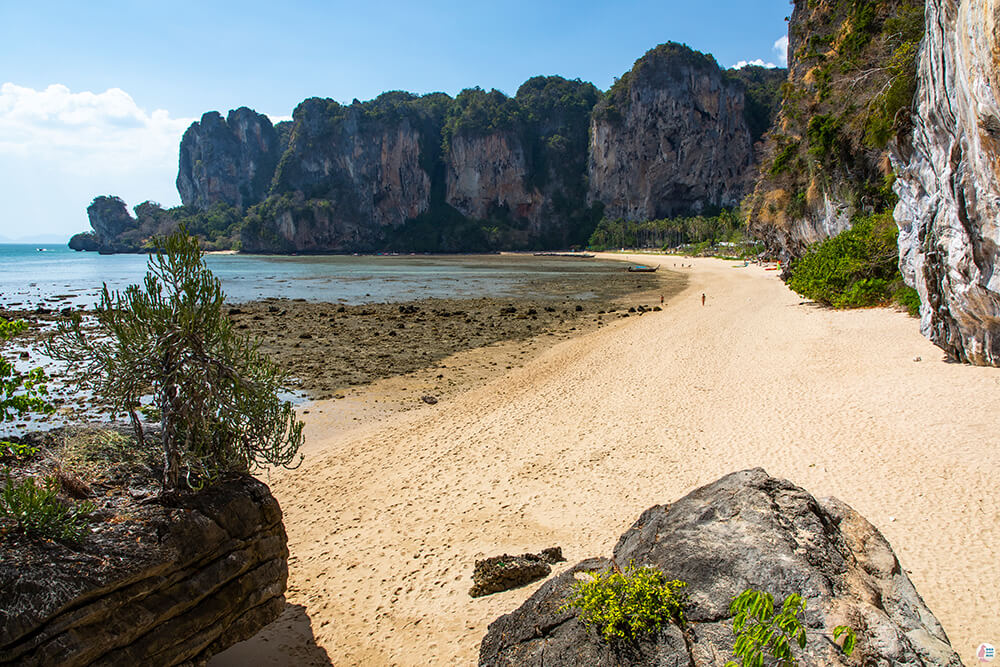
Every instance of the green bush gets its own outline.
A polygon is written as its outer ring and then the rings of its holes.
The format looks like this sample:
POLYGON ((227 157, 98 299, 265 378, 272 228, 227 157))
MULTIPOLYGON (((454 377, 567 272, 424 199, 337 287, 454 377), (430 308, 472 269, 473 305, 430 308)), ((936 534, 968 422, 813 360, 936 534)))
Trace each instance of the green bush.
POLYGON ((897 228, 890 212, 857 218, 851 229, 811 247, 806 255, 791 263, 788 285, 795 292, 824 304, 837 308, 863 307, 886 304, 891 301, 894 289, 900 284, 901 278, 898 268, 897 228))
POLYGON ((145 440, 137 412, 148 395, 159 410, 164 455, 164 490, 173 491, 180 487, 182 475, 187 485, 196 487, 230 472, 252 472, 267 465, 289 466, 302 459, 297 453, 303 441, 302 428, 290 404, 277 396, 284 386, 286 375, 260 351, 257 342, 236 332, 225 313, 221 284, 204 263, 197 240, 182 229, 157 243, 158 251, 150 259, 144 286, 131 285, 122 292, 110 292, 105 284, 95 314, 97 335, 83 332, 80 317, 61 327, 46 349, 52 357, 73 363, 80 381, 110 402, 113 410, 129 415, 139 443, 145 440))
POLYGON ((30 445, 17 442, 0 441, 0 460, 4 459, 25 460, 33 457, 39 452, 39 448, 30 445))
POLYGON ((688 585, 684 582, 676 580, 668 581, 663 572, 651 566, 635 567, 631 563, 625 571, 611 570, 600 573, 592 573, 589 581, 574 582, 570 598, 561 609, 575 608, 580 610, 579 617, 587 629, 594 625, 606 641, 633 641, 646 634, 656 632, 670 621, 684 625, 683 607, 685 600, 680 590, 688 585))
POLYGON ((86 529, 87 518, 95 507, 90 503, 65 503, 58 498, 60 485, 55 477, 47 477, 37 484, 35 477, 29 477, 20 482, 14 481, 8 473, 0 494, 0 516, 12 518, 25 533, 43 538, 68 541, 80 541, 86 529))
POLYGON ((919 294, 914 288, 903 285, 897 288, 893 294, 893 301, 904 309, 913 317, 919 317, 921 304, 919 294))

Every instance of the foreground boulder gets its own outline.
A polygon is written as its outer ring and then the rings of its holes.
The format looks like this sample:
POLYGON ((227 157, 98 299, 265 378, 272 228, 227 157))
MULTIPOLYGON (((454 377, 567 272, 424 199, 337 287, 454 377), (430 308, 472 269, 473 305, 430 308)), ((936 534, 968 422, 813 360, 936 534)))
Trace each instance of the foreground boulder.
POLYGON ((77 549, 6 536, 0 567, 0 664, 72 666, 94 664, 137 665, 204 664, 211 655, 250 637, 280 614, 284 606, 288 552, 280 508, 264 483, 245 476, 175 500, 167 505, 142 503, 131 518, 96 533, 77 549))
POLYGON ((834 498, 819 501, 802 489, 757 469, 734 473, 694 491, 673 504, 650 507, 620 539, 613 552, 616 563, 657 566, 670 578, 688 582, 687 626, 683 630, 671 624, 657 634, 627 646, 611 646, 579 622, 575 610, 561 611, 575 579, 612 566, 608 558, 584 560, 544 585, 518 609, 492 623, 480 649, 480 666, 543 665, 722 665, 730 658, 734 640, 729 609, 731 598, 749 587, 770 592, 778 605, 790 593, 799 593, 808 601, 803 623, 810 632, 830 633, 836 625, 849 625, 858 633, 854 656, 844 658, 830 641, 811 633, 803 664, 961 665, 943 630, 909 580, 885 538, 858 513, 834 498))

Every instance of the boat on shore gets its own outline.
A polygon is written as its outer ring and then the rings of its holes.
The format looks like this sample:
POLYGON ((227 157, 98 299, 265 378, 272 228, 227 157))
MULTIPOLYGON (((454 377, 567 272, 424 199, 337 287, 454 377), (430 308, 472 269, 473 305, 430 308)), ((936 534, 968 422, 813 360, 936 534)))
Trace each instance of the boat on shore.
POLYGON ((652 273, 658 270, 659 266, 633 265, 627 267, 626 271, 630 272, 641 273, 652 273))

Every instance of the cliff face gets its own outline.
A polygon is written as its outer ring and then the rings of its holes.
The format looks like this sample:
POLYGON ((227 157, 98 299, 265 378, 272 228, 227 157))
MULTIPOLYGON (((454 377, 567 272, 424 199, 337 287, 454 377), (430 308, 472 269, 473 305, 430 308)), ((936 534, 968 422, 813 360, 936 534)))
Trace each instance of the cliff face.
POLYGON ((105 252, 115 251, 120 236, 134 229, 136 225, 136 221, 130 214, 124 201, 117 197, 109 196, 99 196, 92 201, 87 210, 88 218, 95 235, 95 244, 88 244, 85 249, 95 249, 105 252))
POLYGON ((996 0, 927 0, 926 35, 919 57, 917 105, 912 134, 901 142, 893 160, 897 171, 896 191, 900 199, 894 213, 899 226, 900 267, 907 282, 921 293, 921 331, 954 358, 977 364, 1000 366, 1000 274, 997 266, 1000 247, 1000 85, 1000 3, 996 0))
POLYGON ((909 106, 914 84, 914 55, 923 30, 923 2, 919 0, 881 0, 861 3, 832 0, 795 0, 789 24, 789 73, 783 89, 782 108, 764 146, 760 178, 751 199, 750 231, 766 243, 769 251, 785 259, 801 256, 808 245, 849 229, 854 215, 880 212, 892 206, 891 177, 886 148, 906 114, 898 111, 909 106))
POLYGON ((277 168, 271 197, 242 235, 243 248, 248 251, 345 251, 377 249, 385 227, 397 226, 425 211, 430 203, 430 176, 421 164, 422 126, 424 122, 418 110, 408 105, 412 95, 398 100, 384 99, 385 108, 367 108, 360 104, 345 107, 332 100, 315 98, 304 101, 295 111, 287 149, 277 168))
POLYGON ((460 135, 452 139, 447 157, 446 186, 446 202, 467 217, 484 220, 494 216, 499 210, 516 218, 528 219, 536 229, 540 219, 543 197, 538 191, 529 188, 526 181, 529 171, 528 157, 520 138, 515 132, 495 132, 483 137, 460 135))
MULTIPOLYGON (((529 78, 512 99, 496 90, 467 89, 454 98, 440 93, 419 96, 397 91, 346 106, 329 99, 311 98, 298 105, 291 122, 272 127, 268 118, 243 107, 225 117, 210 111, 188 129, 181 144, 177 184, 184 206, 163 211, 148 208, 127 240, 109 249, 136 251, 148 245, 152 234, 164 234, 182 223, 212 248, 238 247, 248 252, 480 251, 531 248, 544 249, 586 245, 602 215, 640 220, 735 206, 748 189, 754 161, 753 145, 770 118, 774 85, 772 72, 723 73, 712 58, 673 43, 651 50, 605 97, 590 83, 554 76, 529 78), (750 91, 751 109, 746 106, 745 91, 750 91)), ((88 246, 81 236, 74 247, 88 246)))
POLYGON ((590 132, 589 171, 589 200, 603 203, 605 217, 646 220, 737 205, 748 190, 754 174, 751 135, 744 116, 744 91, 741 85, 725 77, 712 58, 670 42, 650 51, 623 76, 595 109, 590 132))
POLYGON ((179 167, 176 185, 184 206, 204 209, 221 202, 243 210, 257 203, 266 196, 282 149, 279 137, 268 118, 245 107, 230 111, 225 120, 218 112, 209 112, 203 115, 201 121, 192 124, 184 134, 180 147, 179 167))

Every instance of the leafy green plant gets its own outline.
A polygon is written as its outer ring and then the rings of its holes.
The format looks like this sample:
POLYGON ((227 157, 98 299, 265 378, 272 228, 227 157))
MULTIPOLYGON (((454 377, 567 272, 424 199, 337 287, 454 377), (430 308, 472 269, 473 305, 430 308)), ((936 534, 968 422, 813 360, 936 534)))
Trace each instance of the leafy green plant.
POLYGON ((40 448, 23 443, 18 442, 0 441, 0 459, 7 459, 22 460, 32 458, 39 452, 40 448))
POLYGON ((594 625, 602 637, 609 642, 620 641, 633 641, 646 634, 655 632, 671 621, 681 625, 685 622, 683 610, 685 599, 681 590, 688 585, 680 580, 667 580, 663 572, 652 566, 635 567, 631 562, 624 572, 617 568, 597 573, 590 573, 590 580, 574 582, 570 597, 560 610, 575 608, 580 610, 579 617, 587 629, 594 625))
MULTIPOLYGON (((24 373, 17 370, 11 362, 0 355, 0 424, 17 419, 21 415, 31 412, 50 413, 55 410, 44 398, 47 394, 44 372, 41 368, 36 368, 24 373)), ((10 321, 0 317, 0 341, 6 341, 27 329, 27 323, 23 320, 10 321)), ((0 439, 0 451, 14 451, 14 444, 0 439)))
POLYGON ((220 283, 203 262, 197 240, 183 229, 157 242, 158 252, 150 258, 144 286, 131 285, 123 292, 110 292, 105 284, 95 313, 97 335, 91 337, 82 330, 79 316, 62 328, 47 346, 51 357, 71 362, 78 371, 80 381, 91 386, 111 403, 114 410, 129 414, 138 442, 145 440, 137 411, 145 396, 152 395, 160 413, 164 461, 164 488, 168 491, 179 489, 183 467, 187 469, 187 485, 196 487, 229 471, 246 472, 268 465, 292 465, 303 440, 301 423, 296 419, 290 403, 278 399, 286 375, 258 350, 257 343, 237 333, 223 310, 224 298, 220 283))
POLYGON ((902 281, 898 268, 897 227, 890 212, 856 219, 851 229, 811 247, 806 254, 791 264, 788 285, 795 292, 824 304, 838 308, 864 307, 888 303, 892 299, 893 291, 902 281))
POLYGON ((86 529, 87 519, 94 508, 93 503, 65 503, 58 498, 60 484, 55 477, 46 477, 36 484, 36 478, 28 477, 18 483, 8 473, 0 493, 0 515, 12 518, 25 533, 49 539, 69 541, 80 541, 86 529))
MULTIPOLYGON (((807 641, 807 632, 798 616, 806 609, 806 602, 800 595, 793 593, 786 598, 779 611, 775 609, 773 597, 768 593, 749 588, 734 598, 730 606, 730 611, 733 615, 733 631, 736 638, 733 653, 737 660, 727 662, 725 667, 764 667, 764 664, 779 667, 793 667, 799 663, 793 651, 793 645, 797 645, 800 650, 805 648, 807 641)), ((834 641, 844 637, 841 649, 848 656, 852 655, 856 639, 854 631, 847 626, 837 626, 833 632, 834 641)))

